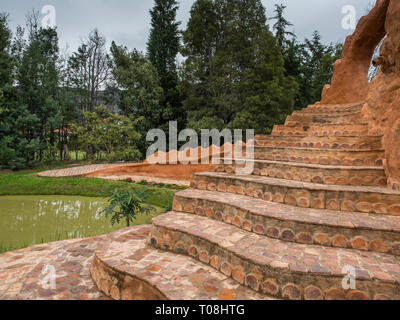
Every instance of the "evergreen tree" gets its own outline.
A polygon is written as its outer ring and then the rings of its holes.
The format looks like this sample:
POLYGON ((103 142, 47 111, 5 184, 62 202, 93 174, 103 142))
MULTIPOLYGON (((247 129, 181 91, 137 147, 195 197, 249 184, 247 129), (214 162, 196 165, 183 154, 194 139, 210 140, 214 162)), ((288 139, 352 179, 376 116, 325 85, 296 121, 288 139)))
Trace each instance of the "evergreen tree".
POLYGON ((295 37, 295 35, 293 32, 287 31, 288 27, 290 27, 294 25, 284 18, 284 11, 286 7, 282 4, 280 5, 276 4, 275 7, 275 11, 273 11, 277 14, 272 18, 270 19, 276 20, 275 24, 273 25, 273 29, 275 32, 275 36, 280 47, 283 49, 287 41, 286 36, 290 36, 295 37))
POLYGON ((188 119, 191 127, 198 129, 215 127, 219 129, 224 127, 237 128, 253 128, 260 133, 269 132, 273 123, 280 122, 282 117, 291 111, 293 104, 293 93, 296 89, 296 84, 284 75, 282 55, 274 37, 268 29, 266 22, 265 9, 259 0, 228 1, 224 0, 197 0, 192 8, 187 30, 184 33, 184 48, 181 53, 187 57, 182 74, 183 78, 182 89, 185 97, 184 105, 189 111, 188 119))
POLYGON ((176 60, 179 49, 180 36, 179 29, 180 22, 176 22, 176 15, 178 8, 177 0, 155 0, 155 4, 153 8, 150 12, 151 16, 151 31, 147 46, 147 53, 150 61, 155 67, 157 71, 161 86, 163 90, 163 96, 160 105, 162 112, 162 119, 155 125, 160 126, 171 120, 177 120, 183 126, 183 122, 185 118, 182 111, 180 98, 178 88, 178 77, 176 64, 176 60))

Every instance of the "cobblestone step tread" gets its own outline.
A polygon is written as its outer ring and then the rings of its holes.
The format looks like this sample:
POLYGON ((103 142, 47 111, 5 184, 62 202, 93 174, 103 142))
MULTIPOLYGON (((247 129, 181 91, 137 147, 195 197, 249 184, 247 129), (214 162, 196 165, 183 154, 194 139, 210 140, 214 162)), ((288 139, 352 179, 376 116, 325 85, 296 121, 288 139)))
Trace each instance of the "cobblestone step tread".
MULTIPOLYGON (((302 163, 290 162, 280 161, 264 160, 258 159, 252 160, 254 159, 239 158, 235 158, 231 161, 244 162, 244 161, 248 162, 252 162, 264 164, 269 164, 284 165, 293 167, 308 168, 313 169, 336 170, 354 170, 358 171, 367 170, 384 170, 383 166, 354 166, 332 165, 312 164, 302 163)), ((225 161, 221 157, 220 162, 225 161)))
POLYGON ((294 272, 298 274, 307 274, 313 276, 324 276, 343 277, 349 274, 344 271, 344 266, 351 265, 356 269, 356 276, 358 280, 367 280, 399 285, 400 281, 400 258, 386 254, 373 252, 361 252, 350 249, 329 248, 315 245, 306 245, 278 240, 265 237, 239 229, 230 225, 203 217, 174 212, 170 212, 153 219, 153 228, 163 228, 198 238, 211 243, 257 265, 279 270, 281 272, 294 272))
POLYGON ((198 173, 194 174, 195 176, 202 177, 218 178, 227 179, 240 180, 250 182, 255 182, 263 184, 267 184, 273 186, 277 186, 284 187, 301 189, 316 190, 339 192, 371 193, 375 193, 379 194, 400 196, 400 192, 388 189, 384 187, 366 186, 350 186, 332 185, 328 185, 288 180, 265 177, 258 176, 238 175, 233 175, 224 173, 208 172, 198 173))
POLYGON ((169 252, 158 250, 149 246, 146 240, 137 236, 134 228, 124 234, 123 242, 117 239, 109 246, 101 251, 97 251, 90 269, 93 280, 104 294, 116 300, 152 299, 185 300, 271 300, 268 296, 257 293, 246 287, 239 284, 232 279, 212 268, 188 256, 179 255, 169 252))
POLYGON ((225 204, 246 211, 248 211, 255 215, 271 217, 280 220, 289 220, 295 222, 323 225, 352 229, 362 229, 391 232, 400 232, 400 217, 369 214, 356 212, 334 211, 296 207, 288 205, 270 202, 242 195, 192 189, 187 189, 177 193, 176 196, 188 199, 196 199, 212 201, 225 204))

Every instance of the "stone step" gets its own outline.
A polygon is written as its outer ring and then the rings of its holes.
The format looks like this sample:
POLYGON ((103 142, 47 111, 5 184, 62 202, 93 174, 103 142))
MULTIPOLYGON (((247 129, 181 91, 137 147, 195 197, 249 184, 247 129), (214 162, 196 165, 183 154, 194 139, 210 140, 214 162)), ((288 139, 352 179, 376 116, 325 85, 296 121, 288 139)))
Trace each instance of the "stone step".
POLYGON ((341 125, 329 124, 325 125, 313 124, 307 125, 298 125, 294 126, 280 125, 275 125, 272 134, 274 136, 368 136, 368 125, 364 124, 357 124, 341 125))
POLYGON ((288 116, 286 120, 285 125, 291 126, 316 123, 321 124, 335 124, 339 125, 348 124, 362 124, 367 123, 365 119, 363 119, 360 112, 354 113, 340 113, 336 114, 332 113, 317 113, 319 112, 312 113, 308 113, 294 112, 292 115, 288 116))
POLYGON ((107 296, 117 300, 241 300, 252 300, 273 299, 256 292, 238 283, 209 266, 187 256, 179 255, 173 253, 160 251, 148 245, 146 239, 136 233, 136 227, 127 229, 123 237, 115 239, 111 245, 101 251, 97 252, 90 266, 90 272, 93 280, 99 289, 107 296))
POLYGON ((286 162, 263 160, 253 160, 237 159, 227 162, 221 159, 221 165, 213 165, 214 172, 236 173, 241 174, 240 170, 246 166, 254 168, 252 172, 247 174, 297 181, 310 182, 333 185, 383 186, 387 186, 387 178, 383 167, 373 166, 340 166, 307 164, 291 162, 286 162))
POLYGON ((258 146, 283 147, 296 147, 332 149, 339 149, 372 150, 382 149, 382 137, 378 136, 338 137, 332 136, 325 137, 305 136, 263 136, 259 135, 255 137, 255 145, 258 146))
POLYGON ((197 173, 193 175, 191 187, 201 190, 215 191, 233 193, 250 196, 268 201, 306 208, 325 209, 339 211, 346 211, 370 213, 394 215, 400 215, 400 192, 393 191, 382 187, 349 186, 329 185, 293 181, 257 176, 244 176, 221 173, 209 172, 207 173, 197 173))
POLYGON ((254 158, 260 160, 264 160, 290 162, 305 163, 310 164, 333 165, 356 166, 382 166, 385 155, 384 150, 357 150, 351 149, 347 150, 341 149, 327 149, 288 147, 254 147, 254 158))
POLYGON ((295 207, 261 200, 241 195, 223 193, 192 189, 187 189, 176 194, 174 199, 173 210, 177 212, 183 212, 203 216, 230 224, 247 231, 284 241, 321 245, 331 247, 344 247, 362 250, 389 253, 395 255, 400 255, 400 217, 388 216, 381 216, 348 212, 332 211, 295 207))
POLYGON ((382 253, 370 252, 361 252, 356 250, 335 248, 286 242, 251 233, 225 223, 199 216, 172 212, 154 218, 150 241, 154 247, 175 252, 189 255, 231 277, 236 281, 258 292, 286 299, 400 299, 400 261, 399 257, 382 253), (355 288, 349 289, 344 287, 353 270, 355 274, 355 288))
POLYGON ((363 102, 357 102, 359 103, 347 104, 341 104, 337 105, 333 104, 329 105, 316 104, 308 106, 307 108, 303 109, 304 110, 311 112, 338 112, 338 113, 342 112, 353 111, 358 112, 356 111, 361 111, 365 103, 363 102))

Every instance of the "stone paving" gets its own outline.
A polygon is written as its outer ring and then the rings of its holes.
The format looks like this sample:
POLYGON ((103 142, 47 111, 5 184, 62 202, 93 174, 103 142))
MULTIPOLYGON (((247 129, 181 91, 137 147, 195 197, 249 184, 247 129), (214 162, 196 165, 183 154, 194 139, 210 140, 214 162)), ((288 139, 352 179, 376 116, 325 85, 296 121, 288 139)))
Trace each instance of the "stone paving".
POLYGON ((225 223, 198 216, 175 212, 171 212, 153 219, 153 226, 151 236, 152 244, 156 247, 184 253, 196 258, 203 262, 212 266, 226 275, 231 276, 240 283, 244 283, 254 290, 281 298, 296 299, 330 299, 340 297, 350 299, 400 299, 400 258, 387 254, 344 249, 285 242, 245 231, 225 223), (345 266, 351 266, 356 270, 357 290, 345 292, 342 287, 342 280, 347 274, 345 266))
POLYGON ((52 170, 42 172, 38 173, 38 176, 43 177, 51 177, 55 178, 70 177, 75 177, 84 176, 91 173, 101 170, 117 167, 122 166, 126 166, 126 163, 121 163, 117 164, 100 164, 80 166, 62 169, 52 170))
POLYGON ((267 300, 273 299, 258 293, 238 283, 229 277, 202 263, 190 257, 157 250, 148 245, 145 240, 138 237, 130 237, 136 232, 128 230, 126 234, 122 235, 104 250, 99 250, 91 267, 91 275, 103 292, 114 299, 119 300, 165 299, 174 300, 267 300))
POLYGON ((98 300, 109 299, 101 293, 100 293, 90 277, 89 268, 94 256, 95 250, 100 250, 107 247, 116 241, 119 244, 124 237, 129 231, 131 237, 145 239, 150 229, 149 225, 128 229, 123 229, 109 235, 95 237, 79 240, 69 240, 34 246, 24 249, 10 252, 0 255, 0 300, 14 299, 21 300, 98 300), (42 285, 43 276, 42 271, 48 265, 55 267, 56 277, 56 289, 44 289, 42 285))

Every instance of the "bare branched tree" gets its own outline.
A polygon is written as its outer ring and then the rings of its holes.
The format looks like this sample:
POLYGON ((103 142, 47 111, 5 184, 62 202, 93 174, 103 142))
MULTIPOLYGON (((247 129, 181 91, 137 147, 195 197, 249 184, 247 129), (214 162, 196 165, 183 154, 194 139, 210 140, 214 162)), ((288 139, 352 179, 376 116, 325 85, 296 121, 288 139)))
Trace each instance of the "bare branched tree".
POLYGON ((98 92, 105 87, 106 84, 110 77, 111 71, 111 60, 107 52, 106 45, 106 38, 95 28, 86 39, 82 40, 81 46, 78 48, 77 52, 73 53, 69 60, 69 64, 72 86, 79 92, 81 109, 83 112, 88 111, 93 112, 98 102, 98 92))

